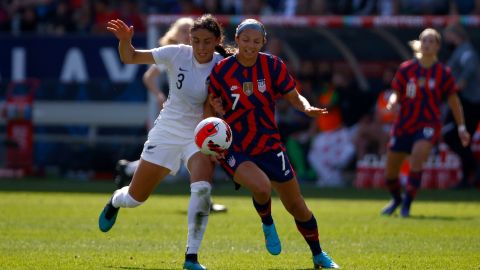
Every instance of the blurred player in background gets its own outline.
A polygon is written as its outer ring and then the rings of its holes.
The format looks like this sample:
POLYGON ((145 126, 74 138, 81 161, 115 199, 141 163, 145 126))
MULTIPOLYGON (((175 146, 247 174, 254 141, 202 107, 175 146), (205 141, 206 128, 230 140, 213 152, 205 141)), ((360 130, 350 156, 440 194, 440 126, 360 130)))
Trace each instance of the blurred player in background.
MULTIPOLYGON (((465 120, 465 125, 467 130, 470 134, 474 134, 480 121, 480 60, 478 54, 473 45, 470 41, 466 30, 457 24, 451 24, 444 31, 444 38, 448 48, 452 53, 447 63, 456 79, 459 90, 459 96, 461 100, 465 115, 468 116, 465 120)), ((462 163, 462 168, 463 176, 460 182, 457 186, 459 188, 465 188, 470 186, 476 181, 480 184, 480 170, 478 162, 475 157, 470 146, 465 147, 461 144, 456 131, 458 127, 455 123, 453 115, 449 113, 446 118, 444 132, 444 139, 451 149, 460 156, 462 163)))
POLYGON ((318 117, 327 110, 314 107, 302 96, 297 92, 295 81, 287 70, 286 66, 278 57, 259 52, 266 42, 266 34, 263 24, 253 19, 247 19, 236 28, 235 39, 238 49, 237 54, 229 57, 218 63, 212 71, 209 85, 210 101, 214 111, 222 115, 227 123, 231 126, 234 139, 232 145, 220 163, 229 175, 233 177, 234 181, 250 190, 253 195, 253 204, 262 220, 262 225, 268 252, 277 256, 281 251, 281 246, 271 214, 271 191, 272 187, 276 190, 284 206, 294 218, 298 229, 310 247, 315 267, 332 268, 339 268, 320 247, 317 223, 313 214, 308 208, 301 194, 298 182, 292 167, 288 159, 285 148, 281 141, 275 118, 275 106, 276 100, 282 97, 289 101, 296 109, 303 112, 312 117, 318 117))
POLYGON ((207 94, 205 82, 215 64, 224 57, 215 50, 226 53, 222 46, 223 38, 223 32, 221 27, 214 17, 205 15, 196 20, 190 30, 191 45, 170 45, 148 50, 136 50, 131 43, 134 32, 133 26, 128 26, 121 20, 110 20, 107 29, 119 39, 119 52, 121 60, 128 64, 165 64, 168 68, 170 93, 169 97, 148 135, 148 139, 145 143, 139 164, 129 185, 115 191, 99 217, 99 227, 101 231, 106 232, 110 230, 115 223, 120 207, 137 207, 145 202, 158 184, 169 174, 176 174, 183 160, 190 173, 191 191, 190 201, 188 209, 188 232, 187 247, 183 268, 191 270, 202 270, 206 268, 198 262, 197 254, 207 225, 210 208, 211 181, 214 169, 214 163, 205 155, 201 153, 195 144, 193 136, 194 128, 202 119, 204 106, 207 94))
MULTIPOLYGON (((160 46, 179 44, 183 44, 190 45, 190 39, 189 32, 194 23, 193 19, 188 17, 183 17, 176 20, 170 27, 163 37, 160 38, 158 42, 160 46)), ((168 95, 168 91, 165 91, 159 87, 158 79, 162 74, 167 72, 167 66, 163 64, 152 64, 143 75, 143 81, 146 87, 151 94, 156 97, 158 109, 158 111, 161 111, 168 95)), ((139 159, 131 162, 121 158, 116 165, 116 170, 115 183, 118 189, 128 185, 139 163, 139 159)), ((211 202, 211 212, 223 212, 227 211, 227 207, 221 204, 216 204, 211 202)))
POLYGON ((458 135, 463 145, 467 146, 471 137, 466 129, 461 103, 457 95, 458 89, 449 68, 439 62, 437 56, 441 43, 441 36, 435 29, 427 28, 420 35, 418 40, 411 41, 410 44, 415 54, 415 58, 402 63, 396 73, 392 83, 394 94, 390 95, 388 106, 390 109, 397 102, 400 106, 397 118, 392 129, 386 164, 386 185, 392 196, 392 200, 381 212, 385 215, 392 215, 401 204, 401 217, 409 217, 411 204, 421 184, 423 164, 427 159, 434 144, 438 142, 440 136, 441 122, 440 104, 446 99, 458 126, 458 135), (399 180, 399 172, 404 159, 410 155, 410 171, 405 192, 401 196, 401 186, 399 180))

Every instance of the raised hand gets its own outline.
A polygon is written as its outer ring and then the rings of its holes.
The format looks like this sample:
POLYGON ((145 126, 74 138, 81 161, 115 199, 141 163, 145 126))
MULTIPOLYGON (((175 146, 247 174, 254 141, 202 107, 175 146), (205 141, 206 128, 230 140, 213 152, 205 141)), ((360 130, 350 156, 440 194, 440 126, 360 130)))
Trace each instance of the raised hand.
POLYGON ((118 19, 114 20, 110 20, 107 24, 107 30, 111 32, 120 40, 128 40, 132 39, 134 33, 134 29, 133 26, 127 26, 122 20, 118 19))

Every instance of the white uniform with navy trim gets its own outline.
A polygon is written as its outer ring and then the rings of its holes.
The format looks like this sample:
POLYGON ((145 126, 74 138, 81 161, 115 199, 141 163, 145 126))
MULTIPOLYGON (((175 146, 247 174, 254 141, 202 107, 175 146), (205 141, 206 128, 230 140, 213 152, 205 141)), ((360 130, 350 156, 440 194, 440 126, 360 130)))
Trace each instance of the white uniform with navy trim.
POLYGON ((145 160, 167 168, 171 170, 171 174, 175 175, 180 167, 180 162, 183 160, 186 164, 189 158, 195 153, 199 151, 198 147, 194 144, 194 130, 197 124, 202 120, 203 114, 203 105, 207 96, 206 81, 214 65, 223 58, 220 54, 215 53, 211 62, 203 64, 198 63, 194 58, 192 47, 188 45, 169 45, 153 49, 152 53, 157 65, 163 65, 167 67, 169 83, 169 96, 153 127, 150 131, 141 156, 145 160))

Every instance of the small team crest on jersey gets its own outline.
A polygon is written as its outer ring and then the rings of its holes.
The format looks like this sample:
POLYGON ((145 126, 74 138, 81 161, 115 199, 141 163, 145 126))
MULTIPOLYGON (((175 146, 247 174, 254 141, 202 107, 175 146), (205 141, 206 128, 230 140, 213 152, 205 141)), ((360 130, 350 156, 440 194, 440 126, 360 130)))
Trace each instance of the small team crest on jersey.
POLYGON ((423 129, 423 134, 425 138, 429 139, 433 136, 434 132, 434 129, 430 127, 426 127, 424 128, 423 129))
POLYGON ((266 91, 266 84, 265 79, 261 79, 257 81, 258 86, 258 90, 262 93, 266 91))
POLYGON ((431 80, 430 78, 428 82, 429 88, 429 89, 433 90, 435 86, 435 79, 431 78, 431 80))
POLYGON ((227 161, 230 167, 234 167, 236 162, 236 161, 234 157, 235 156, 230 156, 227 161))
POLYGON ((253 83, 251 82, 244 82, 243 85, 243 92, 248 96, 250 96, 253 92, 253 83))

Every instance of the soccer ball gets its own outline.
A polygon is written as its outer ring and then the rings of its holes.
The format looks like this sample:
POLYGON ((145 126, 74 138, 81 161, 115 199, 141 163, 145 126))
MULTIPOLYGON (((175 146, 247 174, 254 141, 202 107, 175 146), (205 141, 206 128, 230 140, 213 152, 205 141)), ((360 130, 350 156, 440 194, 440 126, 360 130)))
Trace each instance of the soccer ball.
POLYGON ((196 127, 194 132, 195 136, 195 142, 198 147, 202 153, 209 155, 215 155, 216 153, 220 153, 224 151, 230 147, 232 140, 232 132, 230 126, 223 120, 219 118, 215 117, 210 117, 201 121, 196 127))

